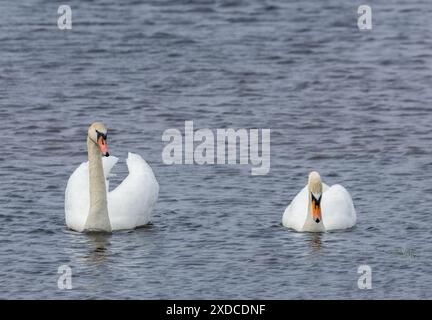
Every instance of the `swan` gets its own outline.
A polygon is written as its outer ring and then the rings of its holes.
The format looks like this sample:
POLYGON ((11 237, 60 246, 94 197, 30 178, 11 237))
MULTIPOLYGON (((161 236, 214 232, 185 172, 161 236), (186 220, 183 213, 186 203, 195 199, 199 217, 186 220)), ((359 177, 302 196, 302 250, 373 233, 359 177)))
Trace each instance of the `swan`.
POLYGON ((308 183, 295 197, 285 211, 282 218, 282 225, 300 232, 323 232, 331 230, 350 228, 356 224, 356 212, 350 195, 346 189, 341 185, 337 184, 330 187, 321 181, 321 178, 318 172, 313 171, 309 174, 308 183))
POLYGON ((116 230, 131 229, 148 224, 150 220, 152 211, 158 197, 159 189, 158 183, 151 168, 141 156, 132 153, 128 153, 127 163, 129 174, 117 188, 109 193, 109 177, 112 169, 118 161, 118 158, 109 155, 107 141, 107 129, 103 123, 95 122, 89 127, 87 140, 88 162, 82 163, 69 178, 65 192, 65 216, 66 224, 69 228, 79 232, 110 232, 116 230))

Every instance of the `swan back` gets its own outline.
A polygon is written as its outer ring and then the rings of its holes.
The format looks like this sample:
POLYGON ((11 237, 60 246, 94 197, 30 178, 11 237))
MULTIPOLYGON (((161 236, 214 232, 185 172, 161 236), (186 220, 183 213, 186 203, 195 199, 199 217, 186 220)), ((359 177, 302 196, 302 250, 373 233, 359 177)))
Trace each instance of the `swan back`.
POLYGON ((283 214, 282 223, 285 227, 291 228, 297 231, 303 231, 303 227, 306 221, 308 213, 309 193, 307 184, 294 198, 283 214))
POLYGON ((355 225, 356 221, 356 213, 351 196, 348 192, 342 185, 337 184, 331 186, 323 195, 322 201, 321 203, 323 215, 323 222, 326 230, 330 230, 341 229, 349 228, 355 225))
POLYGON ((159 191, 159 186, 152 169, 142 157, 136 154, 128 153, 127 163, 129 174, 125 179, 118 187, 108 194, 108 209, 111 225, 113 230, 129 229, 148 224, 151 219, 151 213, 157 200, 159 191))

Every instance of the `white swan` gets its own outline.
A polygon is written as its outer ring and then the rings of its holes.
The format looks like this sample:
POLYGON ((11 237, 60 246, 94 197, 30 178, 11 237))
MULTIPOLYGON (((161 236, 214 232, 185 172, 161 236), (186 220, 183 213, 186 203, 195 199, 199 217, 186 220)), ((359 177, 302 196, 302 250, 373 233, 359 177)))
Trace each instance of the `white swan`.
POLYGON ((322 232, 330 230, 350 228, 356 224, 356 212, 350 195, 344 187, 338 184, 334 185, 330 187, 322 182, 319 173, 314 171, 309 174, 308 183, 295 197, 285 211, 283 215, 282 222, 283 226, 302 232, 322 232))
POLYGON ((109 155, 106 141, 107 137, 107 129, 102 123, 96 122, 89 127, 87 140, 88 156, 89 161, 80 165, 69 178, 65 193, 65 212, 66 224, 69 228, 80 232, 87 231, 99 231, 110 232, 114 230, 131 229, 144 225, 150 222, 152 210, 158 198, 159 186, 151 168, 141 156, 129 152, 127 163, 129 174, 117 188, 110 192, 108 178, 111 170, 119 159, 109 155))

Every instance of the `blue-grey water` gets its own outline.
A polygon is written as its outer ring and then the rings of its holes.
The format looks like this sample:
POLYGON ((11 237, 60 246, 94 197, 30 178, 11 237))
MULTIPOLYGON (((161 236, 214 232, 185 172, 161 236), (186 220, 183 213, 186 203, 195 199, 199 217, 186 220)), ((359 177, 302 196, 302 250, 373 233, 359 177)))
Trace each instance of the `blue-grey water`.
POLYGON ((432 6, 429 0, 401 1, 233 1, 172 1, 71 1, 73 30, 61 31, 57 26, 59 1, 6 1, 0 3, 0 298, 62 299, 83 298, 200 298, 351 299, 432 298, 431 262, 432 258, 432 135, 431 130, 432 72, 432 6), (80 163, 86 161, 86 129, 96 119, 107 123, 111 153, 123 159, 115 169, 114 186, 128 174, 124 160, 129 150, 141 154, 152 167, 161 187, 151 227, 99 236, 79 233, 66 229, 64 215, 64 191, 69 176, 80 163), (271 171, 267 175, 251 176, 249 165, 165 165, 162 160, 162 133, 170 127, 184 131, 184 120, 193 120, 195 128, 271 128, 271 171), (306 183, 309 170, 318 170, 327 184, 341 183, 351 192, 359 220, 352 230, 319 234, 297 233, 281 227, 281 218, 287 204, 306 183), (357 26, 357 8, 364 3, 372 7, 373 30, 360 31, 357 26), (359 290, 357 267, 365 264, 372 268, 372 290, 359 290), (60 265, 71 266, 73 290, 60 290, 57 285, 60 265))

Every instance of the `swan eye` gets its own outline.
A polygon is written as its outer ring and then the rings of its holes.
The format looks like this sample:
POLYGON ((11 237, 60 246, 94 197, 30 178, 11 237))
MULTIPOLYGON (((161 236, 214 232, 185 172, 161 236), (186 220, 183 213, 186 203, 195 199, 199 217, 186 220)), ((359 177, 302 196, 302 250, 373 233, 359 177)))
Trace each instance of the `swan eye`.
POLYGON ((101 136, 104 140, 107 140, 107 134, 102 133, 97 130, 96 131, 97 135, 97 139, 98 141, 101 136))

